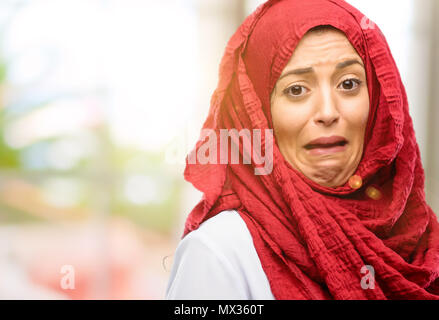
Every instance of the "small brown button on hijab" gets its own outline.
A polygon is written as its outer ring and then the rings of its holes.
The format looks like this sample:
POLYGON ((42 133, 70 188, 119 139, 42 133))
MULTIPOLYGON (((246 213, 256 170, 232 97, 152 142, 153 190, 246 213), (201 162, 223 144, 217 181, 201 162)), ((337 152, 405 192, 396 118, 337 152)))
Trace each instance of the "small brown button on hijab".
POLYGON ((373 186, 369 186, 366 190, 366 195, 367 193, 368 197, 374 200, 378 200, 381 199, 382 195, 382 194, 377 188, 373 186))
POLYGON ((354 175, 350 177, 349 182, 349 186, 354 189, 358 189, 361 188, 363 182, 361 177, 357 175, 354 175))

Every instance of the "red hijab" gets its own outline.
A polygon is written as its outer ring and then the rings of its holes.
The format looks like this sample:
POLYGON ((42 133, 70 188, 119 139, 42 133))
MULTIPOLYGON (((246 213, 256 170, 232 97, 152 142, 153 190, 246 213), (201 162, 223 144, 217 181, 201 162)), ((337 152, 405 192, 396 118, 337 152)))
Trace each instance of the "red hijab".
MULTIPOLYGON (((187 162, 184 178, 205 194, 187 218, 183 236, 196 229, 204 221, 224 210, 236 209, 250 231, 255 247, 276 299, 439 299, 439 226, 435 214, 425 201, 424 174, 403 84, 383 34, 357 10, 342 0, 271 0, 262 5, 246 19, 229 41, 220 67, 219 84, 212 97, 209 115, 202 128, 215 130, 218 134, 220 129, 272 129, 269 97, 274 86, 299 41, 308 30, 318 25, 329 25, 343 31, 364 62, 370 99, 370 110, 362 159, 354 174, 362 178, 362 188, 354 189, 347 183, 334 189, 318 185, 290 166, 274 142, 273 155, 273 171, 267 175, 254 175, 255 164, 204 164, 187 162), (363 289, 361 284, 365 265, 373 266, 375 274, 375 288, 363 289), (365 191, 372 185, 381 192, 382 197, 375 201, 365 191)), ((206 140, 201 137, 192 153, 197 151, 206 140)))

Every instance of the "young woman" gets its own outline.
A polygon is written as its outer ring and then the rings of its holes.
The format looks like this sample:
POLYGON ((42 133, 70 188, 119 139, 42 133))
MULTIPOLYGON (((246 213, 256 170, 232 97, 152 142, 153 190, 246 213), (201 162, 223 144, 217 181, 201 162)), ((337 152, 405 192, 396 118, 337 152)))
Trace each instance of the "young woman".
POLYGON ((202 134, 193 152, 188 156, 185 178, 204 193, 204 197, 188 216, 182 239, 177 249, 167 291, 167 299, 439 299, 439 230, 436 216, 426 202, 424 192, 424 174, 403 84, 385 39, 377 26, 370 22, 357 10, 342 0, 273 0, 265 3, 247 18, 230 40, 221 64, 218 88, 213 95, 209 115, 203 127, 209 134, 202 134), (222 161, 216 147, 220 146, 221 134, 226 129, 249 133, 252 139, 246 139, 246 133, 235 137, 235 143, 239 148, 239 161, 222 161), (273 166, 264 172, 254 170, 261 167, 261 154, 255 151, 255 135, 260 138, 263 158, 273 166), (252 141, 251 150, 245 142, 252 141), (244 161, 250 153, 251 161, 244 161), (270 128, 275 134, 270 138, 270 128))

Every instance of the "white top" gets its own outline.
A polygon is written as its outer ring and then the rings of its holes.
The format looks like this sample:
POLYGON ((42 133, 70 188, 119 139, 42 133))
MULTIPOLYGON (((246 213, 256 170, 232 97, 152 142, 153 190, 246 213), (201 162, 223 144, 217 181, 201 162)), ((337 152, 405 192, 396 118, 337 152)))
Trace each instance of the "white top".
POLYGON ((274 299, 266 275, 263 270, 250 233, 245 223, 236 210, 228 210, 220 213, 202 223, 198 229, 191 232, 182 239, 177 247, 169 281, 166 290, 166 299, 197 300, 221 299, 240 300, 269 300, 274 299))

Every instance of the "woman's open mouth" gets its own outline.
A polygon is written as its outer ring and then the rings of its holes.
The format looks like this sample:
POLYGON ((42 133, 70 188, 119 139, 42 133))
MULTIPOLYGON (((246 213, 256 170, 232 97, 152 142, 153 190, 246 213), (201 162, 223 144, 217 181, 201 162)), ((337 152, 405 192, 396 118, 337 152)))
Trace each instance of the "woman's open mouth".
POLYGON ((344 137, 336 136, 330 137, 323 137, 316 139, 312 141, 303 147, 312 155, 324 155, 331 154, 344 151, 348 142, 344 137))

